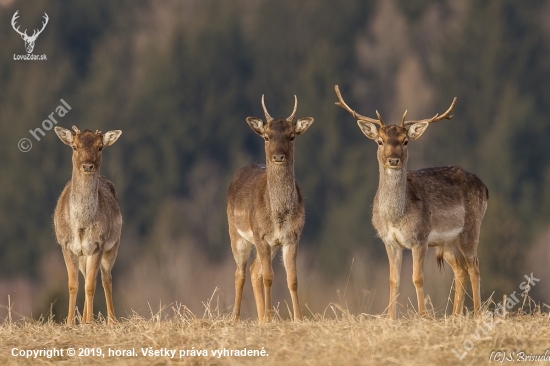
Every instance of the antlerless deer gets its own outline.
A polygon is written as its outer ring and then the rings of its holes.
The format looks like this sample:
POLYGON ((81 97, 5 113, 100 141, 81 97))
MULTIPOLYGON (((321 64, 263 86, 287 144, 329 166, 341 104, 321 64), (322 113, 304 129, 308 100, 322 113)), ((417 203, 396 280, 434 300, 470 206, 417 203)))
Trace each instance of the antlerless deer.
POLYGON ((353 111, 344 101, 337 85, 335 91, 339 101, 335 103, 353 115, 364 135, 378 143, 379 185, 374 201, 372 221, 374 226, 385 245, 389 260, 390 274, 390 295, 388 317, 392 319, 396 318, 396 304, 400 281, 400 274, 403 248, 412 250, 413 266, 413 282, 416 289, 419 315, 423 315, 425 310, 423 289, 424 269, 424 261, 428 247, 436 247, 436 258, 440 268, 444 258, 453 269, 455 280, 455 290, 453 314, 461 314, 464 302, 464 296, 468 274, 472 286, 474 309, 477 314, 480 308, 480 280, 479 263, 477 255, 481 223, 486 210, 488 198, 488 190, 479 178, 461 168, 453 166, 430 168, 407 172, 408 142, 420 138, 430 123, 453 118, 450 114, 456 103, 456 97, 447 111, 442 115, 437 114, 432 118, 415 121, 405 121, 406 110, 400 125, 385 125, 377 110, 378 119, 369 118, 353 111))
POLYGON ((288 118, 273 119, 267 111, 262 95, 262 103, 266 121, 253 117, 248 117, 246 121, 255 133, 261 136, 265 141, 266 165, 250 165, 241 169, 236 173, 228 191, 227 213, 232 251, 237 265, 235 276, 235 290, 236 294, 233 315, 235 321, 239 319, 243 287, 245 280, 245 269, 253 245, 256 249, 256 256, 250 268, 255 301, 260 322, 265 322, 270 318, 271 302, 271 290, 273 279, 272 259, 281 247, 287 276, 287 283, 291 295, 295 320, 301 320, 301 311, 299 306, 297 290, 296 257, 299 240, 305 221, 305 210, 302 196, 294 175, 294 138, 305 132, 314 121, 311 117, 294 120, 297 107, 297 99, 295 95, 294 110, 288 118))
POLYGON ((115 143, 122 133, 119 129, 103 134, 99 131, 94 132, 87 130, 81 132, 73 125, 74 133, 61 127, 55 127, 55 132, 63 143, 72 147, 72 177, 65 187, 58 200, 54 215, 54 223, 57 240, 61 246, 68 273, 69 299, 69 309, 67 323, 73 326, 78 288, 78 270, 82 271, 85 281, 85 298, 83 314, 83 323, 90 323, 93 319, 93 302, 97 274, 100 269, 107 304, 108 322, 115 321, 114 308, 112 298, 112 281, 111 272, 116 258, 120 240, 122 221, 119 204, 114 185, 99 174, 102 158, 102 149, 115 143))

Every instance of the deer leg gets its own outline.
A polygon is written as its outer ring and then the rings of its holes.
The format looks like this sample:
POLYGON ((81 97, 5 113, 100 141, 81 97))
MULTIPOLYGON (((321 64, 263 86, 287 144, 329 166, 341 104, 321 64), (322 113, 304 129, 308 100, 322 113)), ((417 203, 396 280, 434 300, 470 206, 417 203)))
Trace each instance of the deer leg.
POLYGON ((389 266, 390 274, 389 278, 390 288, 390 295, 387 318, 391 319, 396 319, 396 306, 400 282, 400 273, 402 261, 402 249, 396 247, 390 244, 391 245, 385 245, 388 256, 389 262, 389 266))
POLYGON ((111 272, 115 262, 120 241, 119 239, 114 247, 107 251, 103 253, 100 264, 102 283, 104 289, 107 308, 108 320, 108 324, 111 324, 112 322, 116 322, 112 297, 112 277, 111 272))
POLYGON ((240 314, 243 290, 246 277, 246 262, 244 262, 244 265, 240 266, 238 264, 235 274, 235 300, 232 318, 236 322, 240 319, 240 314))
POLYGON ((76 305, 76 301, 78 290, 78 256, 69 250, 69 249, 62 246, 62 251, 67 269, 68 275, 69 302, 67 321, 67 325, 74 325, 74 318, 76 305))
POLYGON ((265 242, 258 246, 257 247, 258 257, 261 267, 261 274, 263 282, 264 290, 264 299, 265 305, 263 322, 267 322, 271 317, 271 289, 273 281, 273 272, 271 260, 271 249, 269 245, 265 242))
POLYGON ((242 295, 246 276, 246 267, 248 258, 250 254, 251 244, 244 239, 240 238, 235 238, 231 238, 232 243, 232 247, 233 255, 237 265, 237 268, 235 274, 235 302, 233 312, 233 319, 236 323, 240 317, 240 312, 242 299, 242 295))
POLYGON ((87 257, 86 269, 85 284, 85 301, 86 307, 85 312, 86 316, 83 321, 86 323, 89 323, 93 321, 93 301, 95 293, 97 274, 99 270, 101 259, 103 253, 102 249, 98 247, 91 255, 87 257))
POLYGON ((455 291, 453 311, 453 315, 462 315, 464 305, 467 281, 467 273, 462 267, 456 266, 459 268, 453 268, 455 279, 455 291))
POLYGON ((424 262, 426 255, 427 250, 426 246, 422 245, 417 245, 412 247, 413 270, 413 274, 412 279, 416 290, 418 306, 418 314, 422 317, 425 313, 424 295, 423 288, 423 283, 424 277, 423 273, 424 269, 424 262))
POLYGON ((480 306, 480 277, 479 262, 477 256, 476 257, 468 258, 468 271, 472 288, 473 296, 474 308, 474 312, 476 315, 479 314, 480 306))
POLYGON ((287 276, 287 283, 291 296, 293 306, 294 318, 295 321, 301 321, 302 317, 298 299, 298 294, 297 292, 298 284, 296 267, 297 245, 295 244, 292 244, 283 246, 283 262, 286 270, 287 276))
POLYGON ((444 258, 451 267, 453 271, 454 275, 455 285, 455 291, 453 309, 453 315, 462 315, 465 297, 465 290, 467 278, 467 272, 462 266, 457 259, 454 253, 449 251, 444 251, 444 258))
MULTIPOLYGON (((85 279, 86 277, 86 265, 87 257, 81 256, 83 257, 79 257, 79 269, 85 279)), ((80 319, 86 319, 87 315, 86 311, 87 307, 86 300, 85 298, 84 303, 82 310, 82 318, 80 319)))
POLYGON ((257 254, 250 268, 252 285, 253 287, 253 292, 257 310, 259 322, 263 322, 265 309, 263 293, 263 280, 261 272, 261 265, 257 254))

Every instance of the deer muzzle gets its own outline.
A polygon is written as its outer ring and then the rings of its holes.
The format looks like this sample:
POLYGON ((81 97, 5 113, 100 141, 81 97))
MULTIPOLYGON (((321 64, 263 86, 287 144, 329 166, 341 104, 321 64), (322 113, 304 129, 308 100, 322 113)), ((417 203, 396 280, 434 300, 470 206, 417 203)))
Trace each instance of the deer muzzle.
POLYGON ((86 173, 90 173, 94 172, 95 165, 94 164, 86 163, 84 164, 82 164, 82 171, 86 173))
POLYGON ((387 159, 388 165, 389 167, 394 168, 400 167, 401 159, 399 158, 389 158, 387 159))
POLYGON ((285 155, 281 155, 283 154, 279 155, 273 155, 272 157, 272 161, 275 163, 283 163, 287 160, 286 159, 285 155))

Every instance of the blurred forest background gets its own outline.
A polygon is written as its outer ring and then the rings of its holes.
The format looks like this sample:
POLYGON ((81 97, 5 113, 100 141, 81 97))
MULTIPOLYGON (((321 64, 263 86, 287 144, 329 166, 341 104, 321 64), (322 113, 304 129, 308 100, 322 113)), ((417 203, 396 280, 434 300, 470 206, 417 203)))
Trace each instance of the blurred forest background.
MULTIPOLYGON (((265 162, 263 143, 244 122, 247 116, 263 117, 260 100, 263 93, 271 116, 287 116, 291 112, 294 94, 298 95, 298 117, 313 116, 316 123, 296 142, 296 176, 306 200, 307 217, 298 255, 300 303, 318 313, 334 301, 356 313, 382 314, 388 302, 388 273, 386 252, 371 223, 371 207, 378 182, 376 145, 364 137, 350 115, 335 106, 334 84, 339 84, 346 101, 360 113, 373 116, 377 108, 387 122, 398 123, 405 108, 412 119, 426 118, 445 110, 456 95, 455 119, 431 126, 422 138, 410 145, 409 169, 456 164, 478 175, 489 188, 490 198, 479 247, 483 300, 512 293, 531 271, 540 281, 532 292, 537 301, 550 302, 550 153, 550 1, 477 0, 230 0, 134 0, 26 1, 0 0, 0 187, 0 304, 8 307, 8 294, 15 313, 36 318, 52 311, 58 321, 67 316, 67 272, 53 231, 52 214, 58 197, 71 173, 71 152, 50 129, 38 142, 30 135, 64 99, 73 109, 57 122, 62 127, 107 131, 118 128, 124 132, 116 144, 104 151, 102 173, 117 186, 124 219, 121 248, 113 273, 116 315, 143 314, 178 300, 200 315, 203 302, 213 294, 221 313, 232 311, 235 262, 231 255, 225 212, 225 193, 234 172, 245 164, 265 162), (50 22, 37 40, 34 54, 47 54, 47 61, 13 61, 13 54, 25 54, 23 41, 9 23, 19 9, 21 30, 39 28, 45 11, 50 22), (32 150, 23 154, 16 145, 24 136, 33 142, 32 150)), ((445 312, 453 277, 449 265, 440 275, 431 251, 425 265, 425 289, 439 314, 445 312)), ((404 256, 400 302, 402 310, 416 304, 409 251, 404 256)), ((286 316, 289 296, 280 259, 275 260, 274 302, 286 316)), ((256 317, 250 282, 246 280, 243 317, 256 317)), ((105 315, 104 293, 99 281, 95 305, 105 315)))

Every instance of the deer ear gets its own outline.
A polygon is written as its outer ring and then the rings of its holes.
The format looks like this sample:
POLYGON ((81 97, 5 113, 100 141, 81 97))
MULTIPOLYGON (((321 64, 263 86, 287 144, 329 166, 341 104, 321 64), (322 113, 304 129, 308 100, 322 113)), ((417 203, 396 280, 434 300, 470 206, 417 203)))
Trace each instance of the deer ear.
POLYGON ((64 144, 71 146, 72 146, 73 140, 73 135, 71 131, 61 127, 57 126, 54 128, 55 132, 64 144))
POLYGON ((407 132, 407 135, 410 140, 414 140, 420 137, 425 131, 429 124, 428 122, 421 122, 411 125, 407 132))
POLYGON ((264 127, 264 123, 261 119, 254 117, 247 117, 246 120, 248 124, 255 133, 261 136, 263 136, 265 131, 264 127))
POLYGON ((295 124, 295 131, 296 135, 299 135, 303 133, 310 127, 314 120, 312 117, 305 117, 307 118, 302 118, 297 120, 295 124))
POLYGON ((106 132, 103 136, 103 146, 109 146, 115 143, 122 133, 122 131, 120 130, 114 130, 112 131, 106 132))
POLYGON ((370 139, 374 140, 378 139, 378 131, 376 127, 373 123, 362 120, 358 120, 357 122, 361 130, 364 134, 364 135, 370 139))

